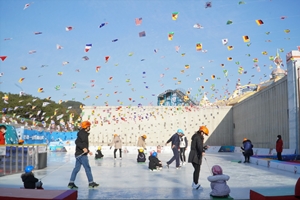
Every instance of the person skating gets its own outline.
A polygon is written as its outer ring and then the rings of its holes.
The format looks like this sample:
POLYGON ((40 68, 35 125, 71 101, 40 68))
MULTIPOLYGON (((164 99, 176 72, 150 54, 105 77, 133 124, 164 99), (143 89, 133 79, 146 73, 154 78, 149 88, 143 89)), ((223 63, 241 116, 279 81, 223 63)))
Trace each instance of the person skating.
POLYGON ((119 134, 114 134, 114 138, 113 138, 111 143, 110 144, 110 150, 114 144, 115 149, 114 150, 114 158, 116 161, 116 153, 118 149, 119 151, 119 155, 121 160, 122 158, 122 141, 120 137, 120 136, 117 135, 119 134))
POLYGON ((139 137, 138 140, 137 145, 138 149, 143 148, 145 150, 147 150, 145 141, 147 137, 146 135, 143 135, 139 137))
MULTIPOLYGON (((181 133, 175 132, 177 133, 173 134, 171 138, 167 141, 165 145, 166 145, 170 142, 171 142, 171 146, 173 153, 173 157, 168 161, 166 166, 169 168, 169 166, 175 159, 176 161, 176 169, 180 169, 179 157, 179 153, 178 151, 180 143, 180 139, 179 138, 181 133)), ((180 130, 182 129, 177 129, 180 130)))
POLYGON ((162 163, 157 157, 157 152, 153 152, 149 157, 149 169, 152 171, 161 170, 162 168, 162 163))
POLYGON ((218 165, 214 165, 211 170, 213 175, 214 176, 210 176, 206 179, 212 183, 210 185, 212 190, 209 196, 221 198, 225 198, 229 197, 230 189, 228 185, 227 186, 227 181, 231 178, 227 175, 223 174, 223 172, 222 168, 218 165))
POLYGON ((244 151, 243 154, 245 158, 244 164, 245 163, 250 163, 250 156, 254 155, 253 154, 253 147, 252 143, 249 139, 245 138, 244 138, 243 142, 243 146, 240 148, 244 151))
POLYGON ((283 140, 281 139, 281 135, 279 135, 277 136, 276 147, 277 157, 279 161, 282 161, 282 154, 281 156, 283 149, 283 140))
POLYGON ((95 159, 100 159, 104 157, 104 155, 103 155, 101 150, 101 146, 99 146, 97 150, 95 155, 95 159))
POLYGON ((142 148, 141 148, 138 150, 139 152, 137 156, 137 162, 140 163, 144 163, 146 161, 146 157, 144 153, 144 149, 142 148))
POLYGON ((25 169, 25 173, 22 174, 21 177, 25 189, 43 189, 42 185, 44 184, 36 178, 35 177, 33 173, 33 171, 34 167, 32 166, 26 166, 25 169))
POLYGON ((72 189, 78 189, 74 182, 75 182, 76 176, 79 171, 80 171, 81 165, 85 168, 86 175, 89 183, 88 187, 89 186, 90 188, 94 188, 99 186, 100 185, 94 182, 87 154, 92 155, 92 152, 89 151, 89 142, 88 138, 91 124, 89 121, 83 121, 81 124, 81 128, 77 134, 77 138, 75 141, 76 147, 75 152, 75 156, 76 160, 75 167, 72 172, 68 187, 72 189))
POLYGON ((192 136, 191 140, 191 148, 188 159, 188 162, 192 164, 194 168, 193 177, 193 181, 192 186, 194 189, 198 189, 202 187, 201 186, 198 182, 199 181, 200 169, 202 162, 202 157, 204 153, 207 148, 207 146, 203 146, 204 139, 204 135, 208 136, 209 132, 208 128, 205 126, 200 126, 199 130, 192 136))
POLYGON ((184 132, 180 129, 176 132, 180 132, 181 133, 180 142, 180 159, 182 163, 182 165, 185 165, 186 163, 186 159, 185 152, 187 148, 188 144, 188 141, 185 135, 184 136, 184 132))

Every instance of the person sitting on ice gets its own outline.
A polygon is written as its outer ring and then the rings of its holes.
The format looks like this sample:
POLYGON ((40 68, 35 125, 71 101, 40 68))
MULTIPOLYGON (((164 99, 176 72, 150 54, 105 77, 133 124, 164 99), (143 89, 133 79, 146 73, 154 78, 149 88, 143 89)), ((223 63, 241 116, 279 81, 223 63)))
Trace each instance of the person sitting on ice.
POLYGON ((26 166, 25 169, 25 174, 24 172, 21 176, 22 182, 23 180, 24 188, 27 189, 43 189, 42 185, 43 185, 41 181, 40 181, 36 178, 35 177, 32 171, 33 171, 34 167, 32 166, 26 166))
POLYGON ((229 196, 230 190, 229 186, 228 186, 226 181, 227 181, 231 178, 227 175, 223 174, 222 169, 219 165, 214 165, 211 170, 212 170, 212 172, 213 176, 209 176, 207 179, 211 182, 210 186, 211 186, 212 191, 210 194, 210 196, 215 197, 226 198, 229 196))
POLYGON ((104 157, 104 156, 101 151, 101 146, 99 146, 97 150, 95 155, 95 159, 100 159, 104 157))
POLYGON ((149 157, 149 169, 152 171, 161 170, 162 168, 162 163, 157 157, 157 152, 154 151, 149 157))
POLYGON ((139 163, 143 162, 143 164, 146 160, 146 157, 144 153, 144 149, 142 148, 140 148, 139 151, 137 158, 137 162, 139 163))

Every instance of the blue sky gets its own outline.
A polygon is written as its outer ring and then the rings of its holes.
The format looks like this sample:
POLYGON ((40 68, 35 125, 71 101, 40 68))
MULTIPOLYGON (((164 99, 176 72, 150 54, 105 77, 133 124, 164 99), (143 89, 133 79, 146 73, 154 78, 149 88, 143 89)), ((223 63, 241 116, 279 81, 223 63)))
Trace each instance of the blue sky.
POLYGON ((233 91, 238 80, 243 85, 249 83, 258 83, 268 79, 271 72, 275 67, 274 63, 269 60, 269 56, 275 56, 278 48, 285 49, 280 54, 284 61, 286 53, 297 48, 300 44, 300 2, 292 0, 262 0, 246 1, 240 5, 238 0, 224 1, 212 1, 212 8, 205 8, 205 1, 193 0, 184 1, 126 0, 92 0, 86 1, 50 0, 30 2, 21 0, 15 1, 8 1, 0 0, 0 56, 7 56, 6 61, 0 61, 0 70, 3 74, 0 78, 0 90, 4 92, 19 93, 22 88, 25 93, 42 98, 50 97, 55 101, 76 100, 88 105, 123 105, 151 104, 156 105, 157 101, 157 95, 168 89, 174 89, 181 88, 190 91, 193 97, 200 99, 205 92, 212 102, 229 96, 233 91), (241 37, 245 35, 249 36, 251 45, 247 46, 241 37), (202 43, 204 52, 196 51, 196 43, 202 43), (168 32, 175 32, 172 42, 168 40, 168 32), (141 26, 136 26, 135 19, 142 17, 142 22, 141 26), (93 45, 89 52, 84 51, 86 43, 93 45), (179 12, 177 20, 172 20, 172 12, 179 12), (255 21, 261 19, 265 23, 259 27, 255 21), (202 25, 203 29, 192 28, 195 23, 202 25), (239 67, 243 68, 248 73, 238 74, 239 67), (138 37, 141 31, 146 31, 146 37, 138 37), (65 31, 66 26, 73 26, 73 31, 65 31), (224 38, 228 39, 228 45, 221 44, 224 38), (37 92, 38 88, 44 88, 44 93, 37 92), (109 62, 105 63, 105 56, 110 56, 109 62), (228 77, 224 76, 223 70, 228 70, 228 77), (82 56, 88 56, 90 60, 84 61, 82 56), (99 28, 100 23, 109 23, 103 27, 99 28), (26 3, 31 3, 27 9, 23 9, 26 3), (180 46, 179 52, 175 52, 175 46, 180 46), (20 70, 21 66, 26 66, 28 70, 20 70), (20 78, 25 78, 22 84, 18 82, 20 78), (226 25, 227 20, 232 20, 232 24, 226 25), (61 45, 63 49, 56 49, 57 44, 61 45), (226 48, 230 45, 234 47, 231 51, 226 48), (96 66, 101 66, 100 70, 96 73, 96 66), (226 57, 232 57, 233 61, 228 61, 226 57), (216 90, 210 90, 213 83, 216 90), (43 32, 37 36, 33 32, 43 32), (266 51, 269 55, 263 55, 262 51, 266 51), (258 59, 257 63, 252 62, 254 58, 258 59), (70 63, 63 66, 64 60, 70 63), (33 49, 37 53, 29 54, 33 49), (190 69, 185 69, 185 65, 189 65, 190 69), (215 79, 211 79, 211 75, 216 75, 215 79), (76 88, 71 88, 76 81, 76 88), (109 76, 114 78, 109 82, 109 76), (63 71, 61 76, 56 74, 63 71), (282 15, 287 18, 281 20, 282 15), (60 86, 59 91, 54 88, 60 86), (286 29, 291 31, 285 34, 286 29), (117 42, 111 41, 118 38, 117 42), (154 49, 159 50, 155 54, 154 49))

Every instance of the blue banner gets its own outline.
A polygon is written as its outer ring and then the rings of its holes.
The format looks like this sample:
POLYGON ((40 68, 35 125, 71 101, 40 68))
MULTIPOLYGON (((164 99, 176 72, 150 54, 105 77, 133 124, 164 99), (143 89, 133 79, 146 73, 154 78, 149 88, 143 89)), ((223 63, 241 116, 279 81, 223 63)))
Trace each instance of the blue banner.
POLYGON ((44 131, 28 130, 25 129, 23 135, 24 144, 44 144, 57 143, 58 145, 62 145, 66 143, 74 143, 77 137, 77 132, 48 132, 44 131))

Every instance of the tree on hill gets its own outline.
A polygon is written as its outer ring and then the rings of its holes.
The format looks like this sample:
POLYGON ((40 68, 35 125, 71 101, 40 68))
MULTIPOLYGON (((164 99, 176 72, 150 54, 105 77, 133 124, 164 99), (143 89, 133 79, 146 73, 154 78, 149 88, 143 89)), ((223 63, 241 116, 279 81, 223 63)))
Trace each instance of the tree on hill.
POLYGON ((71 115, 73 118, 73 122, 76 122, 80 115, 81 111, 80 107, 81 103, 72 101, 69 103, 59 104, 49 99, 41 99, 37 97, 34 97, 30 95, 23 95, 7 93, 0 92, 2 99, 0 102, 0 107, 2 110, 2 114, 6 114, 18 119, 30 119, 37 122, 44 122, 48 124, 53 121, 58 126, 62 121, 68 122, 71 115))

